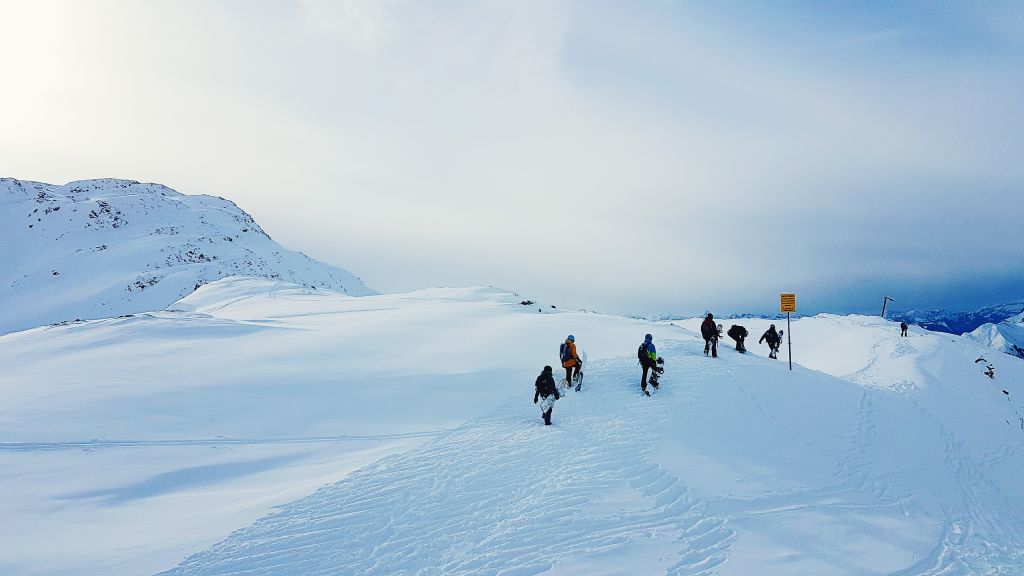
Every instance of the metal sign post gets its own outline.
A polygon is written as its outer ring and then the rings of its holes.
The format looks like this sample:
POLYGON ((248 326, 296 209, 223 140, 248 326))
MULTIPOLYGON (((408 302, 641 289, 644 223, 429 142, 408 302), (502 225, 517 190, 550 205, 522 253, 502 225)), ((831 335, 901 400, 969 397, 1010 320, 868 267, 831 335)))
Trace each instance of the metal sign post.
POLYGON ((790 313, 787 312, 787 339, 788 343, 789 365, 789 370, 792 371, 792 355, 791 334, 790 317, 790 313))
POLYGON ((883 303, 883 305, 881 313, 881 316, 884 320, 886 311, 887 303, 890 302, 894 302, 894 299, 890 297, 886 296, 884 296, 883 303))
POLYGON ((790 314, 796 311, 796 298, 795 294, 789 293, 790 294, 784 293, 780 295, 780 303, 781 311, 787 313, 787 337, 789 353, 789 370, 792 370, 792 354, 791 331, 790 314))

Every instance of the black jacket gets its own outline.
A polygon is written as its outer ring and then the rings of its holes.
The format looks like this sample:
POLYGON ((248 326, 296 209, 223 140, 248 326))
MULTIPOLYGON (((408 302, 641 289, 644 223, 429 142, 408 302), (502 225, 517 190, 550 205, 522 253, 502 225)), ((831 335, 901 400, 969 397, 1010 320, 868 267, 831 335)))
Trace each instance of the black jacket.
POLYGON ((769 345, 773 345, 780 341, 780 337, 778 333, 774 327, 770 327, 762 336, 759 340, 759 344, 760 342, 767 341, 769 345))
POLYGON ((536 389, 534 401, 536 403, 539 397, 547 398, 549 395, 554 394, 556 400, 560 399, 560 395, 557 389, 556 384, 551 372, 543 371, 537 378, 535 384, 536 389))
POLYGON ((706 318, 701 325, 701 331, 702 337, 706 340, 710 339, 717 336, 717 327, 713 319, 708 319, 706 318))
POLYGON ((739 340, 744 338, 748 335, 748 331, 745 327, 738 325, 732 325, 727 333, 729 336, 735 340, 739 340))

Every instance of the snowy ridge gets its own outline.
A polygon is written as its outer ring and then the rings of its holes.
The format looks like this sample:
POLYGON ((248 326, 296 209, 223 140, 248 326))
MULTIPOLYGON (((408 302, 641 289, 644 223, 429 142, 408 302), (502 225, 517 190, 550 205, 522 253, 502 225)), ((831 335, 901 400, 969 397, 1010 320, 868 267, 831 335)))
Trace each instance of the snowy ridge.
POLYGON ((0 177, 0 227, 5 231, 0 247, 0 301, 4 304, 0 322, 0 334, 56 322, 105 317, 162 309, 206 283, 231 275, 262 276, 357 295, 374 293, 351 273, 316 261, 277 245, 249 216, 230 201, 210 196, 188 196, 161 185, 111 179, 78 181, 59 186, 0 177))
POLYGON ((987 323, 964 335, 984 345, 1020 358, 1024 358, 1024 312, 996 324, 987 323))
POLYGON ((1024 559, 1024 362, 960 337, 913 328, 901 339, 897 324, 876 317, 821 315, 792 322, 794 371, 771 359, 757 339, 770 321, 747 319, 749 354, 738 354, 723 341, 718 359, 704 358, 697 320, 661 323, 519 305, 519 296, 492 288, 445 289, 362 297, 238 276, 209 284, 164 311, 0 335, 0 450, 0 517, 0 572, 19 575, 96 573, 243 574, 634 574, 709 575, 1016 574, 1024 559), (543 364, 556 364, 558 345, 570 331, 590 358, 582 391, 555 403, 553 426, 543 427, 533 398, 533 381, 543 364), (645 332, 651 332, 667 365, 661 388, 649 399, 639 393, 635 348, 645 332), (174 354, 139 354, 158 345, 174 354))

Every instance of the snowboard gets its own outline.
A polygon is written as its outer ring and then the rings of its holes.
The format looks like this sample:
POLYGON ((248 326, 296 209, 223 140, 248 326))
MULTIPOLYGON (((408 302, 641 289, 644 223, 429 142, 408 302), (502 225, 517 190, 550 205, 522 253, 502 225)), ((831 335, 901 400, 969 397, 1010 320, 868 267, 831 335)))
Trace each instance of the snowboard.
POLYGON ((579 353, 580 370, 578 374, 574 379, 576 384, 575 389, 576 392, 580 392, 583 381, 584 376, 584 372, 587 364, 587 356, 585 350, 580 350, 579 353))
POLYGON ((563 377, 560 381, 560 386, 566 391, 573 389, 578 392, 580 392, 587 363, 587 356, 585 350, 578 350, 578 354, 580 367, 579 374, 574 377, 571 383, 563 377))
POLYGON ((542 414, 546 412, 548 409, 552 408, 555 402, 555 398, 553 394, 545 398, 542 398, 539 404, 540 409, 542 414))

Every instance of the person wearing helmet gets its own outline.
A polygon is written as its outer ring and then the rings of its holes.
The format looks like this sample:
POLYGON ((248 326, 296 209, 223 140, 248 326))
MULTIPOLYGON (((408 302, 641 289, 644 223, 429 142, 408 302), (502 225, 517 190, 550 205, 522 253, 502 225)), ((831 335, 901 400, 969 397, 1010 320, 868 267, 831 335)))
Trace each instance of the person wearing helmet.
POLYGON ((766 342, 770 348, 769 358, 777 359, 777 355, 781 341, 781 335, 777 332, 774 324, 771 324, 769 328, 762 336, 759 340, 759 343, 766 342))
POLYGON ((642 367, 641 390, 646 396, 650 396, 650 392, 647 390, 648 378, 648 374, 651 369, 655 368, 657 359, 656 349, 653 343, 653 336, 646 333, 644 341, 638 349, 638 359, 642 367))
POLYGON ((574 336, 570 334, 560 346, 560 358, 562 365, 566 372, 565 380, 568 387, 571 382, 578 380, 581 367, 581 363, 578 356, 574 336))
POLYGON ((708 313, 701 325, 701 334, 705 341, 704 355, 708 356, 710 351, 712 357, 717 359, 717 354, 718 330, 711 313, 708 313))
POLYGON ((535 394, 534 403, 538 405, 538 400, 541 399, 540 404, 541 412, 545 425, 551 425, 551 418, 554 402, 561 398, 552 374, 552 366, 545 366, 535 382, 535 394))

